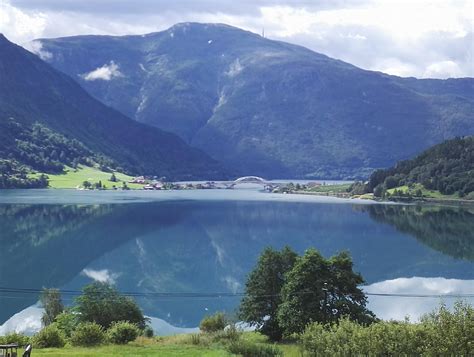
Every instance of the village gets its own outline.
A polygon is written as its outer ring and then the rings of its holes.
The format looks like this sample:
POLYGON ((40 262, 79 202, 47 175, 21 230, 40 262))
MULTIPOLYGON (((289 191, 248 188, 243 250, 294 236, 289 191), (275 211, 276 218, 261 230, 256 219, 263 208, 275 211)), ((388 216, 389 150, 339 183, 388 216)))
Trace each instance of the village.
POLYGON ((130 183, 128 184, 143 185, 143 190, 182 190, 205 189, 231 189, 236 185, 232 183, 222 182, 217 183, 213 181, 203 182, 179 182, 181 183, 168 182, 163 179, 153 178, 147 178, 144 176, 139 176, 128 182, 130 183))

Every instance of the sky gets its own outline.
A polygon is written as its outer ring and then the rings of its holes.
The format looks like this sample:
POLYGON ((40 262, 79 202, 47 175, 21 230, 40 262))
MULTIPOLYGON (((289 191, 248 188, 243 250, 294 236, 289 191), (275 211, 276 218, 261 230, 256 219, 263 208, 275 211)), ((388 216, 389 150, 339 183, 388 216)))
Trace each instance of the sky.
POLYGON ((396 75, 424 78, 474 77, 474 0, 246 0, 0 0, 0 31, 12 41, 28 48, 32 39, 87 34, 109 34, 113 35, 142 34, 164 30, 179 22, 224 23, 259 33, 264 29, 267 38, 298 44, 365 69, 380 71, 396 75))

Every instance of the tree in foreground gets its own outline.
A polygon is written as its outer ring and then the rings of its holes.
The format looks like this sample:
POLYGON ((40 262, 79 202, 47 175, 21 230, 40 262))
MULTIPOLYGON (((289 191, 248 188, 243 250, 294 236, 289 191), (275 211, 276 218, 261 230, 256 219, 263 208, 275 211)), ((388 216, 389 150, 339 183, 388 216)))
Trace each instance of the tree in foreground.
POLYGON ((79 314, 80 321, 85 322, 94 322, 106 329, 110 327, 113 322, 126 321, 136 325, 141 329, 145 329, 146 320, 141 310, 134 300, 128 297, 122 295, 111 285, 107 283, 96 282, 86 286, 83 290, 83 294, 76 299, 76 309, 79 314))
POLYGON ((242 320, 247 322, 272 340, 276 341, 281 339, 283 332, 277 320, 277 312, 281 302, 281 291, 285 281, 285 275, 293 266, 298 255, 286 246, 280 252, 270 248, 265 249, 261 255, 255 268, 250 274, 246 283, 245 296, 241 303, 239 316, 242 320))
POLYGON ((288 272, 282 291, 282 302, 278 310, 278 321, 286 336, 295 333, 301 333, 310 322, 334 322, 345 316, 360 323, 371 323, 376 316, 366 308, 367 299, 364 293, 358 286, 364 282, 361 275, 353 271, 353 264, 351 258, 347 252, 340 253, 326 260, 316 249, 308 249, 303 256, 298 258, 292 270, 288 272))
POLYGON ((63 312, 64 308, 61 298, 60 290, 56 289, 48 289, 44 288, 40 296, 40 301, 44 309, 42 317, 42 325, 47 326, 54 322, 56 317, 63 312))

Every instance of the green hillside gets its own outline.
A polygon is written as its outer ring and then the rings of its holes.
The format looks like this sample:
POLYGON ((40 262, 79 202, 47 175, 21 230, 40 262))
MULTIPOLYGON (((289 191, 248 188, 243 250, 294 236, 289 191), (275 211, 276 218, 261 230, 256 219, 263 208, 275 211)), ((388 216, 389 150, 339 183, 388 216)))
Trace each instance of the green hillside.
POLYGON ((371 176, 368 185, 368 190, 378 196, 386 194, 399 194, 400 191, 422 196, 425 190, 430 190, 434 194, 439 191, 440 197, 447 196, 474 199, 474 136, 469 137, 455 138, 434 146, 412 159, 398 162, 394 167, 388 169, 375 171, 371 176))
POLYGON ((134 175, 148 175, 165 176, 172 179, 217 178, 224 176, 224 171, 218 163, 202 152, 189 146, 177 136, 139 123, 108 107, 93 98, 83 90, 79 84, 66 75, 54 69, 36 56, 7 40, 4 36, 0 35, 0 157, 2 164, 0 173, 5 187, 34 187, 25 182, 25 172, 32 170, 56 174, 61 172, 65 165, 72 166, 79 164, 108 168, 134 175))
POLYGON ((42 51, 50 55, 44 59, 53 66, 74 78, 94 97, 138 121, 175 133, 192 146, 196 147, 243 175, 256 175, 268 178, 341 178, 368 177, 374 169, 392 166, 398 161, 409 158, 438 143, 457 136, 474 134, 474 78, 464 78, 447 80, 402 78, 365 70, 298 46, 268 39, 253 33, 222 24, 181 23, 161 32, 135 36, 81 36, 53 39, 41 39, 42 51), (115 73, 106 79, 92 76, 99 68, 115 73))

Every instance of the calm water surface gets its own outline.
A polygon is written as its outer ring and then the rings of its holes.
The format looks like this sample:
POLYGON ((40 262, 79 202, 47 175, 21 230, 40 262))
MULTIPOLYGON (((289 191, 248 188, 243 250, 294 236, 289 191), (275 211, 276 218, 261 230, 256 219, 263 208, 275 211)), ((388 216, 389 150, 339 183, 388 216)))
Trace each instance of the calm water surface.
MULTIPOLYGON (((343 249, 351 251, 356 270, 361 272, 367 283, 366 292, 405 294, 474 294, 474 209, 449 207, 370 204, 360 201, 305 196, 266 194, 253 187, 243 189, 169 192, 97 192, 40 190, 0 192, 0 287, 29 288, 55 287, 76 290, 94 280, 114 282, 120 290, 151 293, 160 292, 241 292, 246 277, 264 247, 271 246, 278 248, 288 245, 301 253, 309 247, 315 247, 328 257, 343 249)), ((155 296, 137 299, 147 315, 158 318, 157 323, 182 327, 195 327, 204 315, 219 310, 234 311, 240 300, 234 297, 192 298, 164 298, 155 296)), ((40 311, 32 306, 38 301, 36 294, 4 293, 0 294, 0 322, 4 330, 36 327, 40 311)), ((370 307, 379 317, 400 319, 407 315, 414 319, 439 304, 440 298, 370 297, 370 307)))

